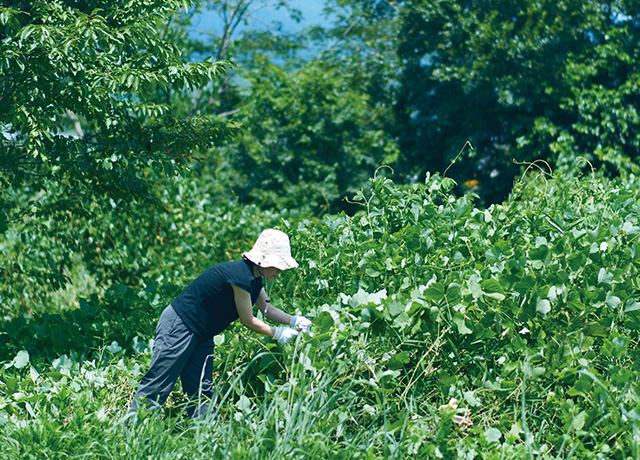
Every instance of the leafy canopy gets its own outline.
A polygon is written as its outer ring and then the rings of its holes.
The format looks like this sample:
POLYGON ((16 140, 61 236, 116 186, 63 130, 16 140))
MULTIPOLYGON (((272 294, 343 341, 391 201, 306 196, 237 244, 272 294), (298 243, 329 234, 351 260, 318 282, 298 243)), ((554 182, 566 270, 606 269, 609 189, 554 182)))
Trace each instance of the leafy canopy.
POLYGON ((468 1, 433 1, 411 0, 398 13, 403 26, 397 40, 399 56, 403 65, 396 105, 397 123, 404 169, 418 173, 425 169, 443 171, 468 139, 474 147, 451 172, 458 182, 476 178, 480 183, 480 193, 491 202, 505 199, 520 168, 512 162, 545 159, 567 170, 579 170, 584 164, 575 164, 576 156, 584 156, 597 166, 601 164, 617 173, 637 170, 635 163, 640 152, 639 71, 640 10, 637 2, 620 1, 532 0, 517 2, 498 0, 468 1))
POLYGON ((242 199, 257 203, 264 207, 302 208, 306 206, 314 210, 340 206, 342 198, 354 194, 380 164, 395 161, 397 154, 394 143, 385 135, 383 125, 377 114, 378 110, 367 95, 357 89, 364 79, 360 77, 343 75, 339 66, 321 61, 309 63, 296 72, 288 73, 262 56, 256 69, 245 74, 251 90, 239 112, 248 129, 237 145, 229 146, 232 165, 239 173, 240 184, 236 189, 242 199))
POLYGON ((88 192, 88 197, 105 195, 113 197, 144 196, 146 186, 143 171, 150 166, 167 175, 180 171, 196 149, 221 144, 237 131, 237 125, 211 117, 175 117, 169 107, 152 96, 169 90, 188 91, 204 86, 227 73, 233 67, 228 61, 214 62, 211 58, 192 63, 177 46, 156 33, 178 7, 189 8, 190 2, 180 0, 112 2, 54 0, 45 2, 21 2, 0 6, 0 114, 0 175, 3 192, 0 204, 0 228, 9 220, 20 220, 20 213, 28 204, 41 211, 36 195, 53 181, 70 190, 67 206, 82 207, 83 200, 74 200, 73 195, 88 192))

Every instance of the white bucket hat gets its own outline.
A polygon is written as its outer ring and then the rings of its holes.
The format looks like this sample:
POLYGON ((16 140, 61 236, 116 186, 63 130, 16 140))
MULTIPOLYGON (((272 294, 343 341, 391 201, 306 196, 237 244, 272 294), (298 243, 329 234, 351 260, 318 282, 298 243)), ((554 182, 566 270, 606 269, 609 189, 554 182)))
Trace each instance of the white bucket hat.
POLYGON ((274 229, 267 229, 260 234, 253 247, 250 251, 244 253, 243 256, 258 266, 265 268, 274 267, 280 270, 284 270, 298 267, 298 263, 291 257, 290 243, 287 235, 281 231, 274 229))

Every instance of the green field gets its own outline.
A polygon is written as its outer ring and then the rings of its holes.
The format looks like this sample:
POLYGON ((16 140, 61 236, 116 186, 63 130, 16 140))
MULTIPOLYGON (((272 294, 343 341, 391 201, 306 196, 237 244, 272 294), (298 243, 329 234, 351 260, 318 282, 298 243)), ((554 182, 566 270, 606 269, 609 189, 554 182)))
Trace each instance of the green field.
MULTIPOLYGON (((0 377, 0 457, 12 459, 283 458, 464 458, 473 459, 638 458, 640 409, 637 330, 640 326, 638 290, 640 198, 634 184, 593 178, 565 179, 535 175, 518 184, 508 202, 482 210, 475 208, 471 197, 456 198, 448 192, 452 181, 433 176, 424 185, 398 186, 387 178, 372 178, 370 190, 355 197, 362 209, 350 217, 342 213, 317 219, 260 215, 261 224, 276 224, 289 233, 300 269, 284 273, 270 289, 272 299, 286 311, 303 313, 313 320, 315 337, 301 337, 286 346, 258 337, 238 324, 217 338, 215 355, 216 411, 211 420, 194 422, 181 415, 182 400, 176 390, 161 416, 149 416, 132 425, 121 422, 136 385, 150 358, 148 342, 158 313, 171 298, 162 286, 189 278, 174 268, 201 250, 188 245, 199 237, 180 228, 182 245, 168 247, 166 265, 147 269, 164 273, 157 282, 140 288, 113 287, 106 296, 80 299, 81 308, 53 314, 39 313, 5 322, 2 337, 5 356, 0 377)), ((239 214, 216 236, 220 246, 236 247, 239 214)), ((216 231, 216 220, 203 209, 200 216, 216 231)))

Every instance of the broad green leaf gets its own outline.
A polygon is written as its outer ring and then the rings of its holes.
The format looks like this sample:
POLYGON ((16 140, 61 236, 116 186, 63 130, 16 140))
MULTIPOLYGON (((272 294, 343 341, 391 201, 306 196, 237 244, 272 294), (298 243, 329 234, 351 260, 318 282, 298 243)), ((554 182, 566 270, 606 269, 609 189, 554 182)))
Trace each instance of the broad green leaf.
POLYGON ((251 406, 251 402, 247 396, 243 395, 242 394, 236 403, 236 407, 242 411, 245 412, 250 410, 252 405, 251 406))
POLYGON ((549 245, 546 238, 545 237, 538 236, 535 240, 535 247, 538 248, 541 246, 549 246, 549 245))
POLYGON ((581 271, 584 269, 584 265, 587 259, 587 257, 584 253, 580 252, 576 254, 570 254, 567 258, 567 262, 572 271, 575 272, 581 271))
POLYGON ((38 417, 33 407, 29 401, 25 401, 24 403, 27 411, 31 416, 31 417, 36 418, 38 417))
POLYGON ((631 312, 640 310, 640 303, 634 300, 631 300, 627 302, 627 304, 624 309, 625 312, 631 312))
POLYGON ((498 281, 492 278, 481 281, 481 286, 485 296, 491 297, 502 301, 505 297, 505 292, 504 290, 498 281))
POLYGON ((406 351, 402 351, 404 352, 397 353, 392 356, 388 363, 389 368, 393 370, 397 370, 403 368, 405 364, 410 363, 410 354, 406 351))
POLYGON ((116 354, 123 350, 121 346, 119 345, 117 341, 113 341, 111 344, 106 347, 106 350, 114 354, 116 354))
POLYGON ((387 307, 389 312, 392 317, 395 317, 405 312, 405 304, 402 303, 396 300, 393 300, 387 303, 387 307))
POLYGON ((397 370, 391 370, 387 369, 389 370, 380 371, 376 373, 376 379, 383 385, 387 386, 401 374, 401 372, 397 370))
POLYGON ((456 325, 458 329, 458 332, 462 335, 467 335, 472 333, 473 331, 466 326, 464 319, 459 317, 455 317, 453 320, 456 325))
POLYGON ((529 251, 529 258, 533 261, 542 261, 546 258, 549 253, 549 247, 545 245, 541 245, 529 251))
POLYGON ((24 350, 20 350, 12 362, 13 367, 20 369, 24 367, 28 364, 29 364, 30 356, 28 352, 24 350))
POLYGON ((467 403, 468 404, 473 407, 480 407, 482 403, 481 402, 481 401, 476 395, 474 391, 464 391, 463 394, 464 398, 467 403))
POLYGON ((30 367, 29 371, 30 371, 29 373, 31 380, 35 383, 40 375, 36 369, 32 367, 30 367))
POLYGON ((514 286, 514 290, 523 295, 529 292, 535 287, 536 283, 536 279, 532 276, 525 276, 517 282, 514 286))
POLYGON ((603 266, 599 271, 598 274, 598 283, 601 284, 612 284, 613 278, 613 274, 605 269, 603 266))
POLYGON ((455 283, 452 283, 447 286, 446 291, 446 299, 449 305, 454 306, 460 303, 462 299, 461 292, 461 288, 459 284, 455 283))
POLYGON ((551 303, 546 299, 538 298, 536 305, 536 312, 544 318, 546 318, 547 314, 551 311, 551 303))
POLYGON ((382 289, 382 290, 372 293, 368 295, 368 302, 376 304, 381 304, 383 300, 387 298, 387 291, 386 289, 382 289))
POLYGON ((467 282, 469 288, 471 293, 475 299, 479 299, 482 297, 483 293, 479 276, 474 274, 475 275, 470 276, 467 282))
POLYGON ((576 415, 573 419, 572 424, 572 428, 577 431, 578 431, 582 430, 585 424, 587 415, 586 411, 582 411, 576 415))
POLYGON ((328 331, 334 327, 335 323, 334 316, 328 311, 322 311, 314 321, 314 326, 317 326, 319 329, 319 333, 323 333, 328 331))
POLYGON ((603 355, 613 358, 618 358, 624 354, 627 350, 627 339, 620 337, 614 337, 610 339, 609 338, 605 339, 602 347, 602 351, 603 355))
POLYGON ((567 299, 567 304, 576 312, 580 313, 584 311, 585 306, 580 299, 580 295, 575 289, 569 292, 567 299))
POLYGON ((627 221, 623 224, 622 231, 624 232, 628 235, 632 237, 640 233, 640 227, 633 225, 631 222, 627 221))
POLYGON ((439 303, 444 299, 445 293, 445 289, 443 285, 439 282, 435 282, 430 285, 424 292, 423 294, 425 298, 435 303, 439 303))
POLYGON ((585 334, 589 336, 604 337, 609 337, 610 329, 598 323, 592 323, 584 326, 583 330, 585 334))
POLYGON ((487 443, 499 443, 501 438, 502 438, 502 434, 501 431, 496 428, 492 427, 490 427, 484 432, 484 436, 487 443))
POLYGON ((369 276, 373 278, 376 278, 380 276, 380 272, 376 270, 371 268, 372 267, 368 267, 365 269, 365 273, 369 276))
POLYGON ((606 305, 612 310, 617 310, 619 306, 622 302, 620 298, 614 295, 610 292, 608 292, 605 301, 606 305))

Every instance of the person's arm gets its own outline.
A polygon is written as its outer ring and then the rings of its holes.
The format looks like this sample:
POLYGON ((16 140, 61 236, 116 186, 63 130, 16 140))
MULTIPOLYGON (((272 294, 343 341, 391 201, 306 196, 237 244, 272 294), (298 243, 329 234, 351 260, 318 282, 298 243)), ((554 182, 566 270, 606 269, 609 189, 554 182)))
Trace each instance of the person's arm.
POLYGON ((262 289, 257 299, 256 304, 264 316, 266 310, 265 318, 266 318, 276 323, 287 325, 290 325, 291 323, 292 316, 286 313, 269 303, 267 309, 267 300, 269 300, 265 290, 262 289))
POLYGON ((293 316, 286 313, 267 302, 268 298, 264 289, 262 289, 256 302, 256 304, 265 317, 266 318, 277 323, 290 326, 312 336, 311 329, 311 321, 300 315, 293 316))
MULTIPOLYGON (((274 328, 266 324, 254 316, 250 294, 237 286, 232 285, 237 310, 242 324, 254 332, 269 336, 281 343, 287 343, 298 335, 298 331, 292 328, 283 326, 274 328)), ((262 303, 266 307, 266 296, 262 303)))
MULTIPOLYGON (((273 337, 276 329, 268 325, 254 316, 250 293, 234 285, 232 285, 236 307, 239 315, 240 320, 244 326, 257 333, 268 336, 273 337)), ((266 300, 266 294, 263 302, 266 300)), ((271 305, 268 310, 271 310, 271 305)))

